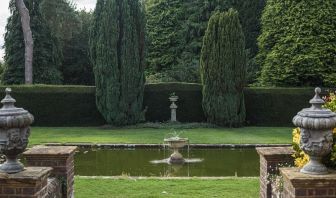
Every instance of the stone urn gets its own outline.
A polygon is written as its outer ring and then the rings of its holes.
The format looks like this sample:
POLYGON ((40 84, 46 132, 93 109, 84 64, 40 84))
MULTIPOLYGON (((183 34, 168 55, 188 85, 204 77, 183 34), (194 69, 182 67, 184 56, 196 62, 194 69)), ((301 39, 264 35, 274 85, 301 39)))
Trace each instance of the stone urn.
POLYGON ((164 139, 164 143, 168 144, 168 145, 172 150, 173 148, 173 152, 171 155, 169 159, 169 163, 172 164, 183 164, 185 161, 182 155, 179 151, 179 149, 180 149, 187 145, 189 140, 186 138, 174 137, 170 137, 172 138, 168 138, 164 139))
POLYGON ((333 139, 333 134, 332 130, 336 127, 336 114, 328 109, 322 108, 322 105, 326 102, 320 97, 321 89, 316 87, 315 92, 315 96, 310 101, 311 107, 304 109, 297 114, 293 119, 294 125, 300 128, 300 148, 309 156, 310 160, 300 171, 307 174, 318 175, 328 174, 328 170, 326 166, 322 163, 322 158, 327 155, 332 151, 333 139))
POLYGON ((34 119, 32 115, 27 111, 21 108, 14 107, 15 100, 10 96, 11 90, 10 88, 5 88, 6 96, 1 102, 3 105, 0 111, 0 153, 6 155, 6 161, 0 165, 0 172, 11 173, 15 173, 20 172, 24 170, 24 166, 18 161, 17 156, 23 152, 26 148, 28 144, 28 140, 30 133, 30 129, 29 127, 32 123, 34 119))
POLYGON ((179 97, 175 95, 173 95, 169 97, 169 100, 171 103, 170 107, 171 111, 171 120, 169 121, 174 122, 178 121, 177 120, 176 111, 176 109, 179 107, 174 103, 178 101, 179 97))

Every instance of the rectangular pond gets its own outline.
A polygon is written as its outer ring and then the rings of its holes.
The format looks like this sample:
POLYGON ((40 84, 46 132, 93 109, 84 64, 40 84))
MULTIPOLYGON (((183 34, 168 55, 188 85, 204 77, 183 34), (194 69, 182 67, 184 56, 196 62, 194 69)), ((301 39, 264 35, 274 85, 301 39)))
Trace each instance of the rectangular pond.
POLYGON ((162 176, 191 177, 195 176, 204 177, 218 177, 227 176, 250 177, 259 176, 259 157, 255 149, 196 149, 194 148, 189 150, 185 149, 181 152, 185 158, 200 158, 204 160, 202 162, 179 165, 159 164, 154 164, 150 161, 164 159, 169 157, 171 153, 171 149, 165 149, 161 148, 155 149, 138 149, 134 149, 86 150, 82 150, 75 155, 75 174, 83 176, 118 176, 122 175, 135 176, 162 176))

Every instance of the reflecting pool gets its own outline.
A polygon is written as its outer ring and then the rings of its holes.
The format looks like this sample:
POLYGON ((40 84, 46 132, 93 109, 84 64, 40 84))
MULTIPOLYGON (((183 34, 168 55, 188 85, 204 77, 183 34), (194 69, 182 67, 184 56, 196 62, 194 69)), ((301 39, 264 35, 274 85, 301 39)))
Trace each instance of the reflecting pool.
POLYGON ((181 153, 187 158, 200 158, 204 160, 199 163, 195 163, 180 165, 156 164, 151 163, 150 161, 164 159, 169 157, 172 152, 168 149, 140 149, 122 149, 100 150, 82 150, 75 155, 75 171, 76 175, 87 176, 118 176, 122 175, 135 176, 205 176, 211 177, 216 176, 235 176, 242 177, 259 176, 259 157, 255 149, 196 149, 194 148, 189 151, 185 148, 181 153))

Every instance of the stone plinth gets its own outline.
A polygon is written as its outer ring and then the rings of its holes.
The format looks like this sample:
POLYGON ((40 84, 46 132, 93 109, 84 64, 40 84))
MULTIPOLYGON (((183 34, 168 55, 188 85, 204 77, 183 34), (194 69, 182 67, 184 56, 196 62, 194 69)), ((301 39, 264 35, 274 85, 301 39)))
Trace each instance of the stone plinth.
POLYGON ((256 149, 260 157, 260 198, 271 198, 272 194, 272 188, 271 184, 268 180, 268 176, 271 174, 277 174, 278 172, 278 167, 281 166, 292 165, 294 162, 292 155, 294 152, 292 148, 290 147, 261 147, 256 149))
POLYGON ((73 197, 74 173, 74 157, 77 147, 71 146, 36 146, 23 153, 23 155, 26 159, 27 166, 35 166, 39 167, 45 166, 53 168, 52 172, 52 176, 60 180, 60 182, 65 186, 61 187, 64 189, 62 193, 64 198, 69 198, 73 197))
POLYGON ((47 197, 48 191, 48 177, 51 172, 52 168, 46 167, 26 167, 24 171, 18 173, 12 174, 0 173, 0 198, 41 198, 47 197))
POLYGON ((300 173, 300 168, 280 168, 280 172, 283 177, 284 185, 283 197, 290 198, 335 198, 336 196, 336 171, 330 171, 330 174, 324 175, 311 175, 300 173))

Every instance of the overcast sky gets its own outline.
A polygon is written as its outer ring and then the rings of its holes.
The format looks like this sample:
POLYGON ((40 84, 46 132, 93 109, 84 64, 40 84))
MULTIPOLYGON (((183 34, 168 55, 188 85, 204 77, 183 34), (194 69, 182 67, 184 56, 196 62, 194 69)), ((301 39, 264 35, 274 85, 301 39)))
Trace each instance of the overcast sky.
MULTIPOLYGON (((6 23, 8 18, 10 14, 8 9, 9 1, 11 0, 0 0, 0 47, 1 45, 0 54, 0 60, 4 59, 3 58, 4 52, 3 48, 4 42, 4 36, 6 23)), ((80 9, 84 8, 87 10, 89 10, 94 9, 96 2, 96 0, 72 0, 73 2, 77 4, 77 8, 80 9)))

